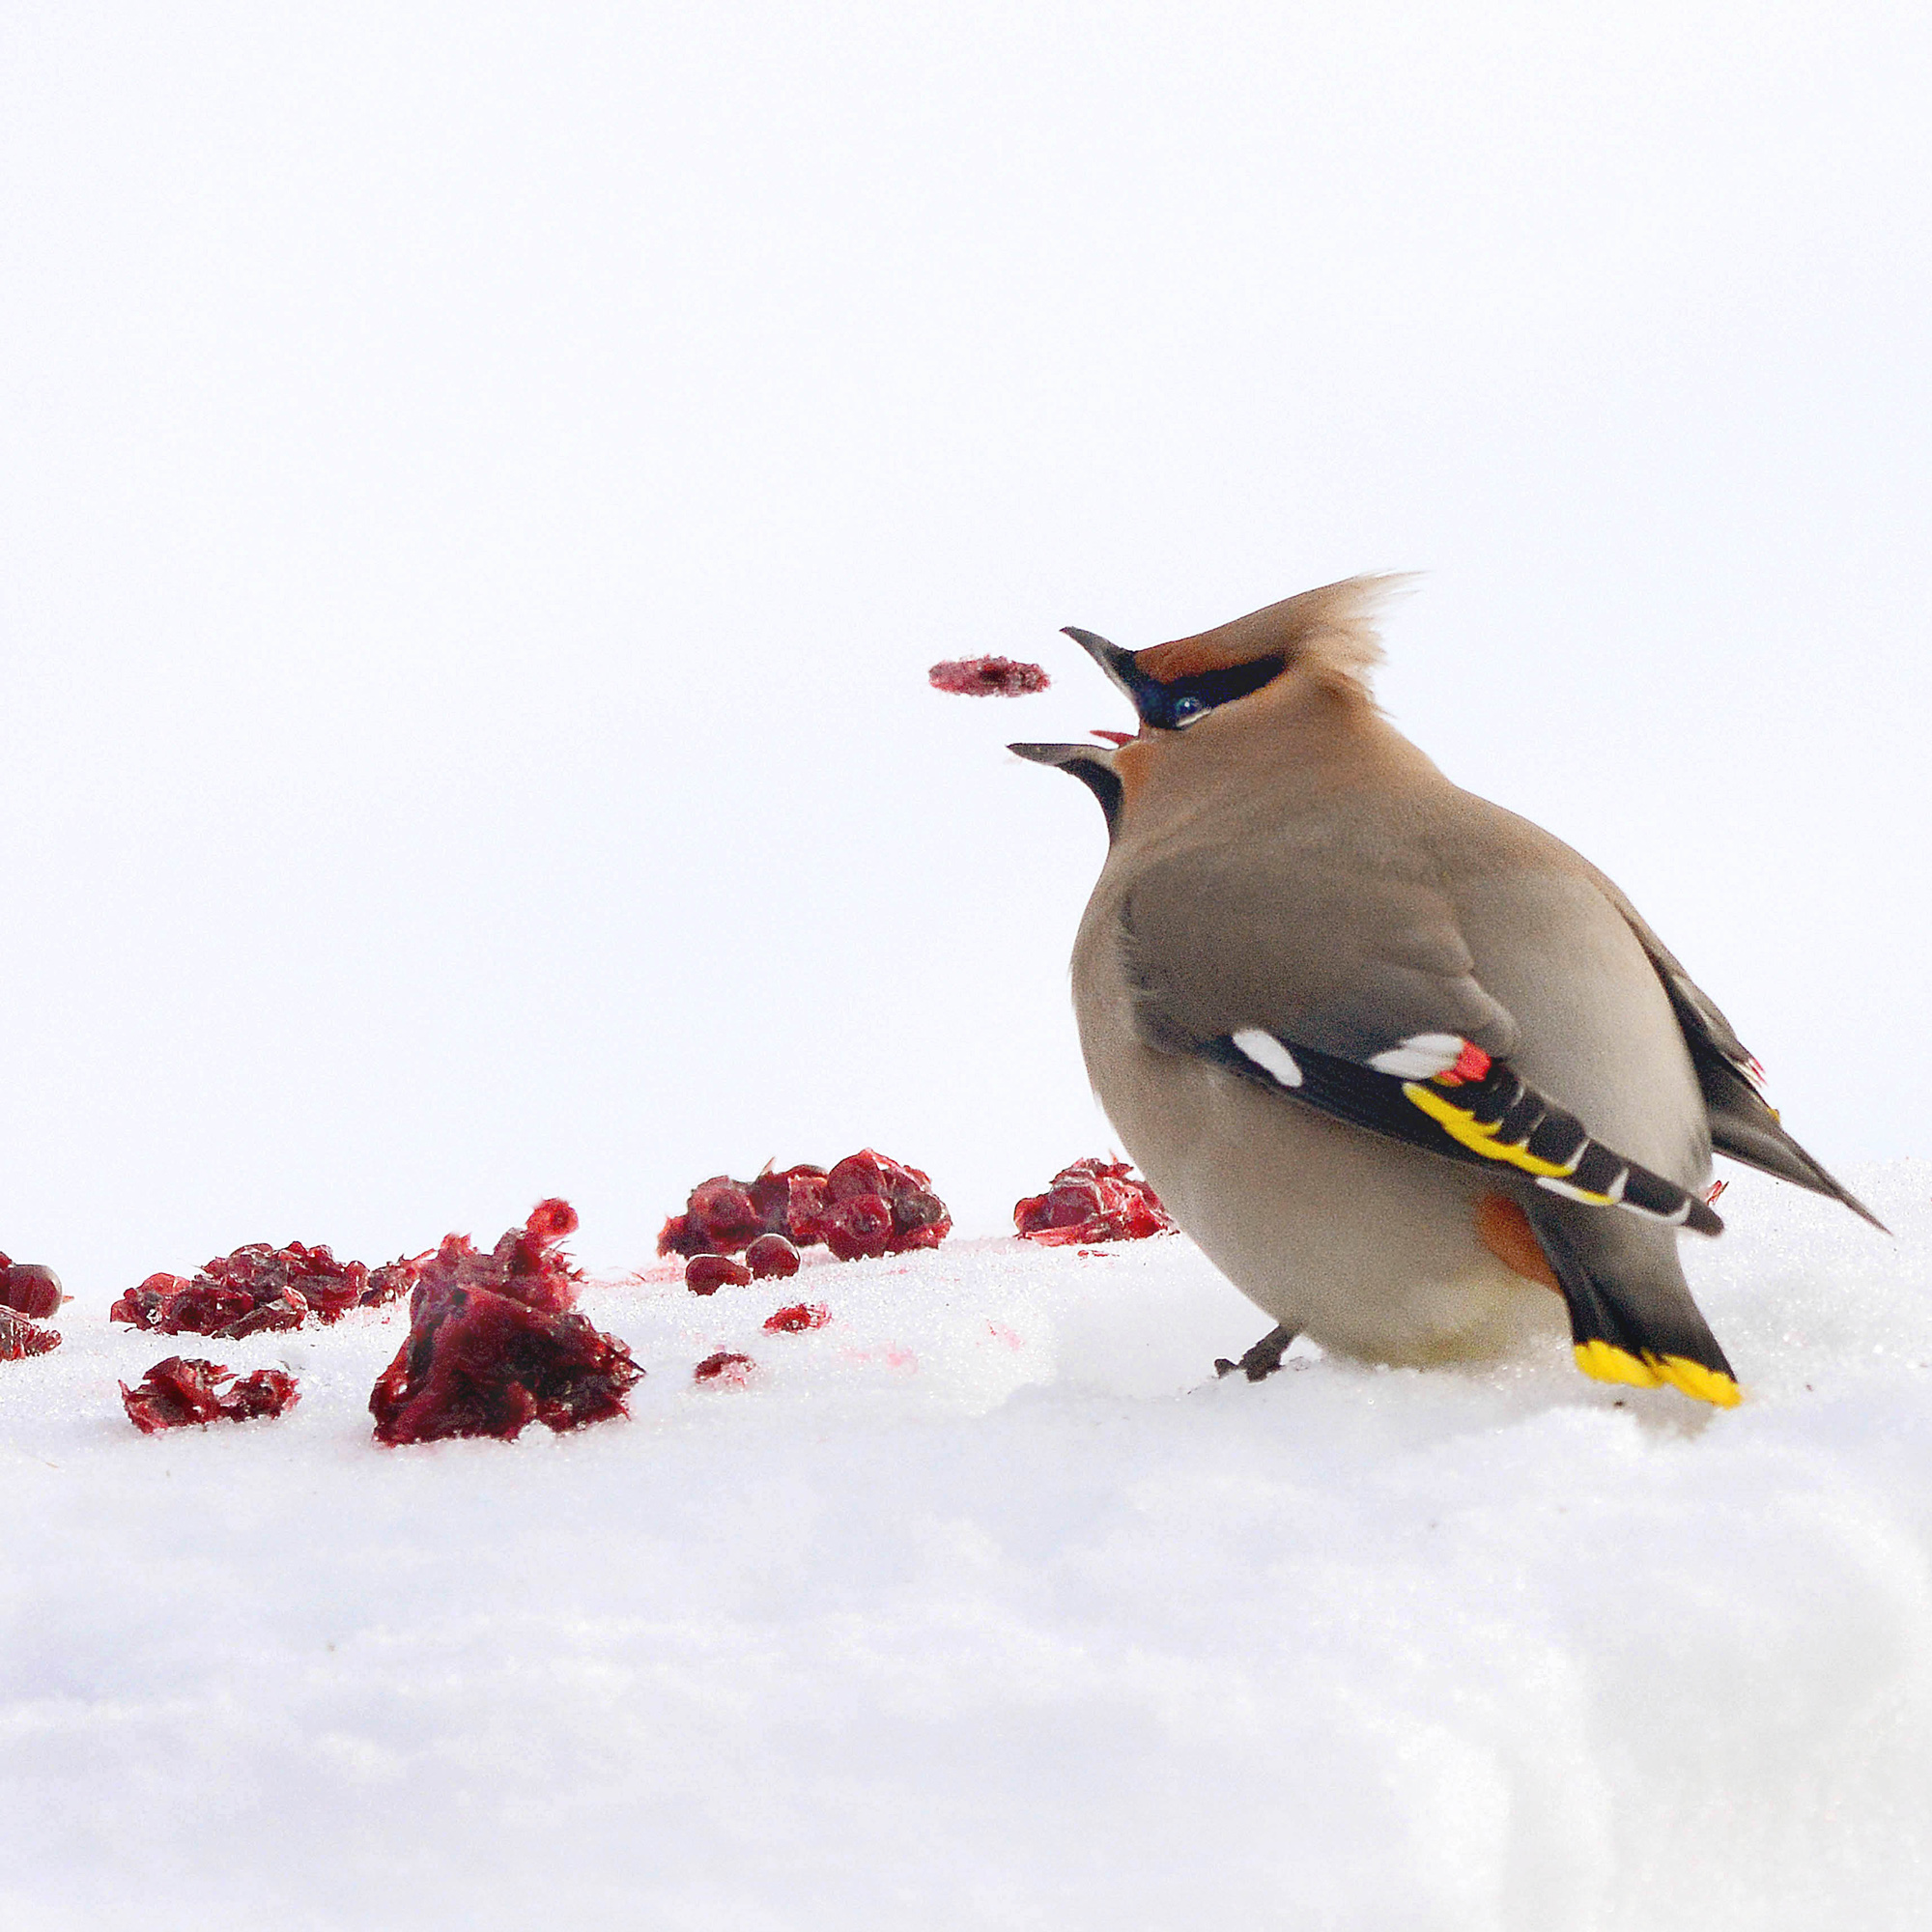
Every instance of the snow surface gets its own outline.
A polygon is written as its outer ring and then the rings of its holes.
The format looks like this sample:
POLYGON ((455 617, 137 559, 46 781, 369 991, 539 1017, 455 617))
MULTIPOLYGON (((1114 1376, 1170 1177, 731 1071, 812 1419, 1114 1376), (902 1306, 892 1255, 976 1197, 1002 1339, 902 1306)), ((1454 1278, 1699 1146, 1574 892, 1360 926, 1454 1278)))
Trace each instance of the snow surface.
POLYGON ((334 1329, 206 1347, 108 1328, 103 1304, 71 1303, 59 1352, 0 1368, 6 1685, 0 1702, 0 1922, 12 1932, 88 1927, 458 1927, 594 1921, 635 1927, 1885 1927, 1925 1923, 1932 1785, 1932 1163, 1895 1162, 1852 1177, 1899 1236, 1889 1243, 1825 1204, 1746 1175, 1723 1201, 1731 1234, 1689 1248, 1704 1304, 1749 1391, 1735 1413, 1588 1383, 1559 1352, 1484 1371, 1380 1372, 1309 1353, 1264 1385, 1210 1375, 1267 1325, 1179 1238, 1090 1255, 990 1239, 694 1298, 666 1270, 587 1291, 584 1307, 648 1366, 630 1424, 384 1452, 371 1443, 365 1394, 404 1329, 397 1314, 358 1313, 334 1329), (299 1372, 305 1400, 285 1421, 142 1438, 123 1419, 114 1384, 173 1350, 299 1372), (694 1387, 693 1365, 726 1346, 757 1360, 747 1387, 694 1387), (762 1318, 800 1297, 832 1307, 822 1331, 764 1335, 762 1318))

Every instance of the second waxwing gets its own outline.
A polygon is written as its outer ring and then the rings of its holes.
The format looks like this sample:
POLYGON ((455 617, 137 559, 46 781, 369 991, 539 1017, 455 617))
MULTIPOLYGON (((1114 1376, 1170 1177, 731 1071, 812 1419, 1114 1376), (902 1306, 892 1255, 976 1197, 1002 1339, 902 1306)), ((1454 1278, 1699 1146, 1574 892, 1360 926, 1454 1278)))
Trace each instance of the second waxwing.
POLYGON ((1278 1327, 1241 1360, 1251 1378, 1268 1372, 1296 1334, 1363 1359, 1409 1364, 1490 1357, 1566 1314, 1577 1364, 1590 1376, 1730 1406, 1740 1399, 1734 1372, 1691 1297, 1678 1255, 1680 1236, 1721 1231, 1708 1199, 1713 1150, 1873 1216, 1789 1137, 1760 1093, 1757 1065, 1724 1018, 1610 880, 1548 832, 1451 783, 1378 709, 1367 681, 1380 656, 1374 612, 1389 580, 1364 577, 1307 592, 1200 635, 1136 651, 1069 630, 1136 707, 1140 733, 1117 746, 1014 745, 1013 752, 1082 779, 1106 813, 1111 846, 1074 945, 1072 990, 1086 1067, 1110 1121, 1178 1223, 1278 1327))

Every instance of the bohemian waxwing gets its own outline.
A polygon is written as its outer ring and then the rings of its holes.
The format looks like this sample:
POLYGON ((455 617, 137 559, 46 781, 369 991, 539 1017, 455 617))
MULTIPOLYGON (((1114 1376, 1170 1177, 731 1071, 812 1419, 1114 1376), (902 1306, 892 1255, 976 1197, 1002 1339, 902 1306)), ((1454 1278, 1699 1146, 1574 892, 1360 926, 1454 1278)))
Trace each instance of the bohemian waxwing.
POLYGON ((1612 883, 1548 832, 1450 783, 1378 710, 1365 680, 1380 654, 1373 619, 1389 579, 1359 578, 1309 591, 1208 632, 1136 652, 1068 630, 1133 702, 1142 728, 1118 746, 1013 745, 1017 754, 1065 769, 1093 789, 1109 822, 1110 851, 1078 932, 1071 972, 1083 1055, 1101 1105, 1172 1215, 1226 1275, 1281 1325, 1241 1359, 1252 1379, 1274 1368, 1294 1333, 1371 1360, 1411 1364, 1489 1355, 1553 1319, 1561 1293, 1578 1367, 1600 1378, 1735 1405, 1738 1383, 1689 1292, 1676 1250, 1680 1231, 1720 1232, 1706 1197, 1713 1150, 1872 1215, 1788 1136, 1757 1089, 1758 1068, 1726 1021, 1612 883))

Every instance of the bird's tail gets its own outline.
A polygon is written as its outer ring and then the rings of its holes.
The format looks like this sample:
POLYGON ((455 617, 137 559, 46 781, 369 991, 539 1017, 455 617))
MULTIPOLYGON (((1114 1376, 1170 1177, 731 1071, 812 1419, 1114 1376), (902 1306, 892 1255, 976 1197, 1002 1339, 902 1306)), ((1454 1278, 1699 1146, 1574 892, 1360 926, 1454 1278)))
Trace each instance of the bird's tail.
POLYGON ((1536 1236, 1557 1277, 1569 1308, 1577 1366, 1594 1378, 1640 1387, 1673 1386, 1687 1395, 1726 1408, 1742 1399, 1734 1373, 1690 1295, 1677 1258, 1675 1232, 1633 1225, 1627 1217, 1596 1215, 1538 1203, 1527 1206, 1536 1236))

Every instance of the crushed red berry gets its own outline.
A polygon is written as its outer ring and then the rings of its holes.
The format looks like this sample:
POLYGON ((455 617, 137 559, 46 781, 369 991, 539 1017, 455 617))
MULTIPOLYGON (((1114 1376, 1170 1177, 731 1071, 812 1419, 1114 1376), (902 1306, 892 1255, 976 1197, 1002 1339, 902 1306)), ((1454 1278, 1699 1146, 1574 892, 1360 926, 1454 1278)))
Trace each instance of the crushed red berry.
POLYGON ((822 1327, 830 1321, 830 1311, 825 1305, 801 1303, 779 1309, 761 1324, 766 1331, 795 1333, 822 1327))
POLYGON ((281 1370, 260 1370, 234 1381, 233 1387, 224 1391, 221 1385, 232 1380, 234 1372, 210 1360, 173 1356, 156 1363, 134 1389, 120 1383, 123 1402, 130 1422, 145 1435, 167 1429, 223 1421, 237 1422, 280 1416, 299 1401, 296 1378, 281 1370))
POLYGON ((668 1219, 659 1240, 658 1253, 692 1258, 747 1251, 765 1235, 781 1236, 795 1248, 825 1243, 842 1261, 936 1246, 952 1229, 950 1213, 925 1174, 867 1149, 840 1161, 830 1171, 807 1164, 777 1172, 768 1168, 750 1183, 716 1176, 691 1191, 685 1213, 668 1219))
POLYGON ((0 1305, 37 1321, 51 1317, 57 1312, 64 1298, 61 1281, 52 1269, 42 1264, 13 1263, 4 1254, 0 1254, 0 1305))
POLYGON ((212 1261, 191 1279, 158 1272, 122 1294, 110 1308, 109 1319, 163 1334, 189 1332, 226 1339, 300 1327, 311 1316, 327 1325, 340 1320, 351 1308, 392 1302, 413 1288, 429 1254, 405 1259, 372 1269, 360 1262, 337 1262, 327 1246, 294 1242, 281 1249, 268 1243, 251 1243, 212 1261))
POLYGON ((0 1361, 16 1360, 46 1353, 61 1345, 63 1338, 59 1332, 49 1328, 9 1307, 0 1307, 0 1361))
POLYGON ((514 1437, 532 1421, 560 1432, 625 1415, 625 1397, 641 1375, 622 1342, 596 1330, 574 1307, 582 1276, 558 1250, 558 1243, 579 1225, 574 1210, 562 1200, 540 1202, 523 1228, 509 1230, 488 1253, 479 1252, 466 1236, 451 1234, 422 1266, 412 1295, 410 1337, 376 1382, 369 1401, 378 1440, 394 1445, 460 1436, 514 1437))
POLYGON ((858 1194, 835 1205, 828 1217, 823 1238, 839 1261, 879 1258, 888 1252, 893 1237, 893 1214, 891 1203, 876 1193, 858 1194))
POLYGON ((722 1285, 745 1286, 753 1279, 753 1269, 726 1255, 706 1253, 695 1256, 687 1263, 685 1273, 686 1286, 695 1293, 708 1295, 715 1293, 722 1285))
POLYGON ((1044 669, 1037 665, 1021 663, 1000 655, 939 663, 930 668, 927 678, 934 689, 953 695, 1016 696, 1037 694, 1049 688, 1050 680, 1044 669))
POLYGON ((1093 1157, 1076 1161, 1059 1172, 1046 1194, 1023 1199, 1014 1206, 1015 1227, 1021 1236, 1048 1245, 1136 1239, 1175 1232, 1175 1225, 1145 1179, 1130 1178, 1130 1165, 1093 1157))
POLYGON ((801 1263, 797 1247, 785 1236, 776 1234, 764 1234, 753 1240, 746 1249, 745 1260, 754 1279, 788 1278, 798 1273, 801 1263))
POLYGON ((695 1383, 741 1387, 746 1385, 755 1365, 749 1355, 728 1351, 720 1351, 699 1362, 694 1371, 695 1383))

